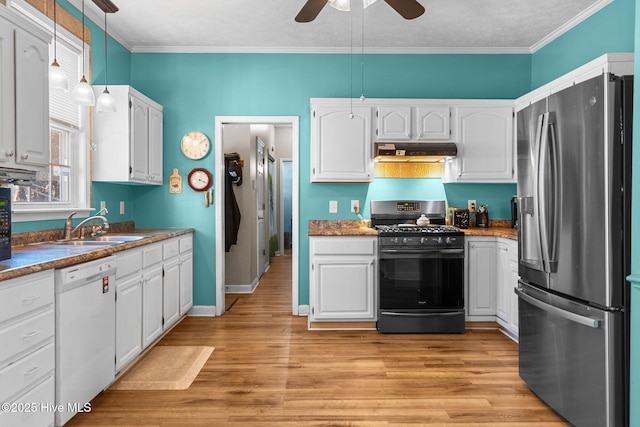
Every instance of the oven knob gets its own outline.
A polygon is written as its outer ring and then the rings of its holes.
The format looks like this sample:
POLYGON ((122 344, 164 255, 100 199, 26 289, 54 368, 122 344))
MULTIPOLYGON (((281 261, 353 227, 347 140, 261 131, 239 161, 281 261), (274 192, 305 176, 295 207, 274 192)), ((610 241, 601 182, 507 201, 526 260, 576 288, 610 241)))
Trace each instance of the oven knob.
POLYGON ((420 242, 420 244, 425 244, 429 241, 424 237, 421 237, 420 242))
POLYGON ((406 245, 408 243, 408 239, 405 237, 404 239, 403 237, 402 243, 406 245))
POLYGON ((445 242, 447 245, 451 244, 451 239, 450 237, 446 237, 445 242))
POLYGON ((437 237, 436 241, 438 245, 442 244, 442 237, 437 237))
POLYGON ((398 242, 398 237, 393 237, 392 239, 391 237, 391 241, 395 246, 398 242))

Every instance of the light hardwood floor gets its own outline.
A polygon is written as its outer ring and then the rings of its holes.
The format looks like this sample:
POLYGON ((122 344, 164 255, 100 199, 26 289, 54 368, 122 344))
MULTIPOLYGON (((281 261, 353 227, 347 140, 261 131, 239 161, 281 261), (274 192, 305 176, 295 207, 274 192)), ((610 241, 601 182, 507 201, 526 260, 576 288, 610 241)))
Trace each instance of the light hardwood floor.
POLYGON ((92 412, 77 415, 68 426, 429 426, 569 426, 533 394, 518 376, 518 346, 497 330, 472 330, 460 335, 385 335, 372 331, 307 331, 307 318, 291 316, 291 257, 276 257, 253 295, 237 296, 238 300, 226 314, 217 318, 187 317, 156 345, 212 345, 216 349, 190 388, 183 391, 125 391, 107 390, 92 401, 92 412))

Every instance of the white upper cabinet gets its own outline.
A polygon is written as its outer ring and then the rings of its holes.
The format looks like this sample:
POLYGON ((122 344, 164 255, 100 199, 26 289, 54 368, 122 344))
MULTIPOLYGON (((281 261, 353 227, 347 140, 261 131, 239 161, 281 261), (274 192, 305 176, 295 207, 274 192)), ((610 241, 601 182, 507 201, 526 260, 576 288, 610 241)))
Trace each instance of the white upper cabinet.
POLYGON ((513 108, 510 101, 508 106, 462 106, 457 108, 458 136, 458 157, 445 164, 444 182, 515 182, 513 162, 513 108))
MULTIPOLYGON (((162 185, 163 181, 162 165, 163 133, 163 107, 130 86, 121 85, 119 86, 109 86, 109 90, 116 100, 118 110, 114 113, 99 113, 94 111, 93 132, 93 140, 97 150, 93 156, 93 180, 98 181, 162 185)), ((97 97, 105 87, 97 85, 94 89, 97 97)))
POLYGON ((315 105, 312 99, 311 110, 311 182, 371 182, 373 178, 372 143, 371 134, 373 113, 371 107, 358 105, 351 108, 349 102, 330 104, 323 103, 315 105))
POLYGON ((375 141, 448 141, 452 138, 451 125, 451 106, 433 105, 428 102, 417 100, 388 100, 397 102, 399 106, 392 102, 387 105, 378 106, 376 110, 376 130, 375 141), (411 101, 411 105, 405 104, 411 101))
POLYGON ((0 8, 0 162, 0 167, 9 167, 33 170, 40 170, 49 165, 49 126, 48 43, 52 37, 6 8, 0 8))

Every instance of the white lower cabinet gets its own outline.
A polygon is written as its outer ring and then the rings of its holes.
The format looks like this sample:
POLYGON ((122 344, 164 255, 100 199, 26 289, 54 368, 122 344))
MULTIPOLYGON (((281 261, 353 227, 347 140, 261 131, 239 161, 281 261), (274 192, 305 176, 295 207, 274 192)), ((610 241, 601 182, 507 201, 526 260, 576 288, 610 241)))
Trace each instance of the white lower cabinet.
POLYGON ((193 234, 179 238, 179 250, 180 254, 179 269, 180 282, 179 287, 179 292, 180 316, 187 314, 193 305, 193 234))
POLYGON ((8 405, 9 411, 0 411, 0 426, 48 426, 54 423, 55 390, 54 386, 55 368, 55 349, 54 345, 55 325, 54 302, 54 276, 53 269, 4 281, 0 290, 0 368, 0 402, 8 405))
POLYGON ((467 254, 466 258, 467 266, 467 314, 468 320, 475 320, 479 321, 490 320, 494 320, 496 315, 496 245, 495 238, 482 238, 466 237, 467 245, 467 254))
POLYGON ((141 270, 142 260, 142 251, 138 249, 133 249, 116 254, 118 268, 116 276, 116 373, 139 355, 142 350, 142 282, 141 270))
POLYGON ((467 253, 466 258, 466 290, 467 294, 466 315, 466 321, 496 321, 513 338, 517 339, 518 333, 518 298, 514 291, 518 284, 518 257, 517 242, 503 238, 466 236, 467 253))
POLYGON ((497 267, 498 275, 498 280, 497 287, 498 297, 497 322, 516 338, 518 335, 518 299, 514 289, 517 288, 519 279, 518 270, 518 251, 516 242, 503 239, 499 239, 497 244, 498 258, 498 263, 497 267))
POLYGON ((377 237, 363 236, 335 236, 310 237, 310 321, 376 321, 376 296, 377 282, 376 278, 377 258, 377 237))
POLYGON ((143 314, 142 333, 142 340, 143 348, 147 347, 151 343, 163 333, 163 287, 162 244, 154 244, 143 247, 142 252, 142 310, 143 314))

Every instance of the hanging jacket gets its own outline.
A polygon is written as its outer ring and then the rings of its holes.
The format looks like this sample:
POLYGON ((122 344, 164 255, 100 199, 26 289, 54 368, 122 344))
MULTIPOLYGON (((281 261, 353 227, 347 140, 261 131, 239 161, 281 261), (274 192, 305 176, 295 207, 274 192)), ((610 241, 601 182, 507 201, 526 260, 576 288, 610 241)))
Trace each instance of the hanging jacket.
POLYGON ((242 170, 239 164, 240 157, 238 153, 229 153, 225 155, 225 252, 229 252, 232 245, 237 244, 237 238, 240 225, 241 215, 240 210, 234 192, 234 181, 241 184, 242 180, 242 170), (231 170, 234 174, 230 173, 231 170))

